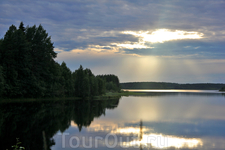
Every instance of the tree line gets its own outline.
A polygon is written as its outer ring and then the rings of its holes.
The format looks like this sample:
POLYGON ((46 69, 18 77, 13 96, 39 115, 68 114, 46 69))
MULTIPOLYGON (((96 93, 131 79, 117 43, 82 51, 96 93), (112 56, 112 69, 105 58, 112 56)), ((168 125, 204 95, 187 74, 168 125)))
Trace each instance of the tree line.
POLYGON ((36 25, 29 27, 28 25, 25 29, 23 22, 21 22, 18 29, 15 25, 11 25, 6 33, 5 32, 4 38, 0 39, 0 97, 9 98, 26 98, 49 97, 74 96, 81 97, 88 97, 101 95, 108 91, 120 91, 119 78, 114 75, 107 75, 95 76, 90 69, 83 69, 82 65, 81 67, 73 72, 67 67, 65 61, 60 64, 53 60, 57 57, 57 53, 54 52, 53 42, 51 42, 51 38, 46 31, 41 25, 37 26, 36 25))
POLYGON ((225 84, 217 83, 203 83, 185 84, 172 83, 166 82, 129 82, 127 83, 120 83, 122 89, 185 89, 202 90, 218 90, 225 86, 225 84))

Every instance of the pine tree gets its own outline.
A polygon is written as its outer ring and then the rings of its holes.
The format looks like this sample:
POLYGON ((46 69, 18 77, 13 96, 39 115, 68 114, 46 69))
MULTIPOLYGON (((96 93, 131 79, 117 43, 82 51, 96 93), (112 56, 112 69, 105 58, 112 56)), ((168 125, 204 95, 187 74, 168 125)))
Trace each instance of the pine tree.
POLYGON ((79 69, 74 72, 74 76, 75 82, 74 83, 75 87, 74 85, 75 89, 75 95, 79 97, 82 97, 83 96, 83 92, 82 89, 83 85, 84 73, 82 65, 80 65, 79 69))

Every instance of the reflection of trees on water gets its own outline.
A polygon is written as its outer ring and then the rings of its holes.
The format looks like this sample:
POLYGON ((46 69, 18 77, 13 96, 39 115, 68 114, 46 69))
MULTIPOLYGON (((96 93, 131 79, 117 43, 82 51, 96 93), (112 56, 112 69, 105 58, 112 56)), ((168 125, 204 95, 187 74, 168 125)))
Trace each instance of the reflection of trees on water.
POLYGON ((35 149, 39 150, 43 149, 43 145, 47 145, 47 149, 50 149, 51 146, 55 144, 52 138, 59 130, 62 132, 69 128, 72 120, 77 124, 80 131, 81 131, 82 127, 88 127, 94 119, 95 117, 99 117, 103 114, 105 114, 106 109, 113 109, 117 107, 119 102, 119 98, 115 100, 102 100, 94 101, 70 100, 50 101, 34 102, 12 103, 0 103, 0 116, 1 114, 0 123, 0 142, 2 150, 10 149, 13 144, 14 146, 16 142, 16 138, 19 138, 26 150, 35 149), (43 136, 45 139, 44 141, 43 136))

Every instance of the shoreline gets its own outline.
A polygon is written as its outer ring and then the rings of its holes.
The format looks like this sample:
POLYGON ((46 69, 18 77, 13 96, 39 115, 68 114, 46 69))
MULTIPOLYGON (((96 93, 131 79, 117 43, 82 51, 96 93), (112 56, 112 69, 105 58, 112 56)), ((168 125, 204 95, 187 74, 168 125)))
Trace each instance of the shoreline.
MULTIPOLYGON (((142 89, 136 89, 141 91, 133 91, 130 89, 131 91, 121 90, 121 92, 108 92, 105 94, 100 96, 88 97, 84 98, 78 97, 60 97, 36 98, 10 98, 2 99, 1 98, 0 103, 20 102, 34 102, 49 101, 53 101, 70 100, 104 100, 117 99, 122 97, 123 96, 127 97, 130 96, 149 96, 150 92, 152 94, 161 93, 165 93, 163 92, 151 91, 151 89, 150 89, 147 91, 142 91, 142 89)), ((164 92, 167 93, 195 93, 204 94, 204 92, 181 92, 177 91, 179 92, 164 92)), ((221 91, 219 89, 217 93, 212 92, 208 92, 208 94, 224 94, 225 91, 221 91)), ((170 89, 166 89, 167 91, 172 90, 170 89)))

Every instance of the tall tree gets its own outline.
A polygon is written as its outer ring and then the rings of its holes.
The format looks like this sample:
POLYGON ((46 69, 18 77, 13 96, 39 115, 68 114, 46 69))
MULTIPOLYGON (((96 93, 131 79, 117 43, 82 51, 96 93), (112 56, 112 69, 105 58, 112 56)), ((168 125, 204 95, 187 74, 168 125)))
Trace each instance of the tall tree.
POLYGON ((68 67, 67 67, 65 62, 62 62, 60 69, 61 67, 61 78, 63 79, 61 79, 63 82, 61 86, 62 86, 64 93, 64 95, 68 96, 72 96, 74 91, 72 76, 72 73, 68 67))
POLYGON ((85 75, 83 69, 82 65, 80 65, 79 69, 75 71, 73 77, 74 75, 75 82, 74 83, 75 91, 75 95, 79 97, 82 97, 83 95, 82 86, 83 88, 83 80, 85 75))
POLYGON ((23 22, 21 22, 19 26, 19 28, 24 34, 25 32, 25 28, 23 22))
POLYGON ((3 73, 3 69, 0 65, 0 98, 1 98, 4 91, 4 80, 3 73))
POLYGON ((34 26, 26 28, 26 33, 25 31, 26 38, 29 43, 29 48, 30 46, 29 52, 31 56, 32 59, 31 64, 31 71, 33 75, 33 84, 36 90, 34 92, 35 95, 41 94, 39 95, 45 96, 47 91, 51 88, 51 87, 54 82, 54 77, 55 63, 54 59, 57 55, 54 51, 53 43, 51 41, 51 37, 46 32, 40 24, 37 28, 34 24, 34 26))

